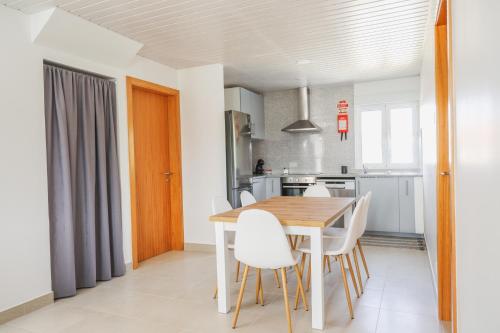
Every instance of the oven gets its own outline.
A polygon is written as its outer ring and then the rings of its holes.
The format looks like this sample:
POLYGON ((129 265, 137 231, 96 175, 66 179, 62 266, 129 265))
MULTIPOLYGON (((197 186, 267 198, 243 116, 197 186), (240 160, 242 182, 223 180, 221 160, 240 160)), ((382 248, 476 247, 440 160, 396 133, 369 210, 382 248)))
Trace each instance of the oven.
POLYGON ((283 196, 302 196, 305 190, 310 186, 316 184, 316 176, 286 176, 282 178, 281 192, 283 196))

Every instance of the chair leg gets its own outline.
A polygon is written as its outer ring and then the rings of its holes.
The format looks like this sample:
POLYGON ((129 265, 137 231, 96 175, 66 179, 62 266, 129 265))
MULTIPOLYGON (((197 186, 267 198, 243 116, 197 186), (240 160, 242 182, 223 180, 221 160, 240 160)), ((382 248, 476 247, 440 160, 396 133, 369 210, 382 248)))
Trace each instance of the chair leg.
POLYGON ((259 294, 260 298, 260 302, 263 307, 264 305, 264 300, 263 287, 263 283, 262 279, 261 274, 259 274, 260 286, 259 294))
POLYGON ((323 257, 323 273, 325 272, 327 264, 327 257, 325 254, 323 257))
POLYGON ((294 247, 294 243, 292 237, 292 235, 288 235, 288 239, 290 244, 291 249, 293 250, 295 249, 294 247))
POLYGON ((331 267, 330 256, 327 256, 327 260, 328 268, 329 273, 331 273, 331 267))
POLYGON ((278 274, 278 272, 275 268, 274 273, 274 275, 275 281, 277 285, 278 288, 282 287, 280 285, 278 274))
POLYGON ((283 290, 285 305, 286 314, 288 323, 288 333, 292 333, 291 316, 290 311, 288 298, 287 281, 286 273, 285 268, 281 268, 281 272, 283 285, 283 290))
POLYGON ((262 269, 258 268, 256 270, 256 304, 259 304, 259 297, 261 305, 264 305, 263 298, 262 277, 261 279, 261 270, 262 269))
POLYGON ((235 281, 238 282, 239 278, 240 264, 239 260, 238 262, 237 260, 236 267, 236 277, 235 281))
POLYGON ((364 293, 362 281, 360 269, 359 265, 356 251, 356 247, 354 247, 353 250, 353 256, 356 269, 359 285, 361 293, 362 294, 364 293))
POLYGON ((346 275, 345 271, 344 262, 341 254, 339 257, 339 259, 343 280, 344 287, 347 301, 351 318, 352 319, 354 319, 354 316, 352 306, 350 293, 346 275))
POLYGON ((296 248, 298 244, 298 237, 300 236, 296 235, 294 237, 293 249, 297 249, 296 248))
POLYGON ((233 319, 232 326, 233 330, 236 326, 238 317, 240 310, 241 304, 243 299, 244 291, 246 285, 248 273, 249 266, 245 265, 242 281, 238 298, 235 313, 233 319))
POLYGON ((370 278, 370 276, 367 265, 363 250, 361 244, 360 240, 358 238, 357 243, 359 249, 363 264, 365 271, 367 275, 367 278, 370 278))
POLYGON ((309 258, 308 272, 307 277, 307 286, 306 290, 309 291, 311 284, 311 255, 309 258))
POLYGON ((216 299, 218 295, 218 287, 216 286, 213 297, 213 299, 216 299))
MULTIPOLYGON (((307 254, 303 253, 301 259, 301 263, 299 271, 300 273, 300 283, 302 283, 302 279, 304 272, 305 263, 306 259, 306 255, 307 254)), ((295 298, 295 303, 294 308, 296 311, 298 307, 299 295, 299 290, 297 287, 295 298)), ((306 310, 307 312, 307 309, 306 310)))
POLYGON ((346 256, 347 261, 350 274, 351 278, 356 294, 358 298, 360 297, 360 293, 359 293, 357 284, 352 266, 349 254, 344 255, 346 256))
MULTIPOLYGON (((297 281, 297 290, 300 291, 300 295, 301 295, 304 307, 307 312, 308 310, 308 306, 304 290, 302 282, 302 275, 300 269, 298 265, 295 265, 294 268, 296 273, 297 281)), ((297 309, 298 301, 298 296, 296 292, 295 309, 296 310, 297 309)))

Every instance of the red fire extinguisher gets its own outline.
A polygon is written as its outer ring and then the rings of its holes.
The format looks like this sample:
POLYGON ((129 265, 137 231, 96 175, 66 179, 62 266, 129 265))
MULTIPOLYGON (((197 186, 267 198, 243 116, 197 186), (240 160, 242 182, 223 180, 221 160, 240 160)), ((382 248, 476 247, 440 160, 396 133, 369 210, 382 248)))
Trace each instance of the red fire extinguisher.
POLYGON ((338 131, 341 135, 341 142, 343 139, 347 140, 347 135, 349 127, 348 126, 348 102, 344 100, 340 100, 337 105, 338 113, 337 117, 338 131))
POLYGON ((337 117, 338 127, 338 131, 341 135, 341 142, 343 139, 347 140, 348 126, 348 113, 344 112, 340 113, 339 113, 337 117))

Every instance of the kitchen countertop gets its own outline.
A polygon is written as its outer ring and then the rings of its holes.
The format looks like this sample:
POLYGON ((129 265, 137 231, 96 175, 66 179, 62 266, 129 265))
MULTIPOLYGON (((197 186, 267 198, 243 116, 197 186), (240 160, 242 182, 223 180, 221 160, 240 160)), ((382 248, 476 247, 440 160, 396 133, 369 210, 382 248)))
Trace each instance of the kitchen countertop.
POLYGON ((305 173, 295 173, 283 174, 281 173, 277 174, 275 173, 271 174, 257 175, 253 175, 253 178, 275 178, 288 177, 290 176, 295 177, 304 176, 327 177, 337 177, 341 178, 343 177, 366 178, 389 177, 421 177, 423 173, 419 172, 399 172, 395 171, 390 173, 384 172, 379 172, 357 173, 349 173, 345 174, 337 173, 320 173, 322 174, 312 173, 309 174, 305 173))
POLYGON ((284 177, 284 175, 280 173, 281 174, 267 174, 257 175, 255 174, 251 177, 254 178, 279 178, 284 177))
POLYGON ((387 177, 421 177, 423 173, 419 172, 393 172, 389 173, 383 172, 370 172, 366 173, 360 173, 355 177, 364 178, 368 178, 387 177))

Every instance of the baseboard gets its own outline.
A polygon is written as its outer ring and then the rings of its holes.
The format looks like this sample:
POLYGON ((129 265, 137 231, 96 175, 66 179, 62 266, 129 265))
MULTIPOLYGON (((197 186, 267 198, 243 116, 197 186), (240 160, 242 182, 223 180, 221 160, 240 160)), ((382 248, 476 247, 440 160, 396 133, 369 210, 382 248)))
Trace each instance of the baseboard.
POLYGON ((43 307, 50 304, 54 303, 54 298, 53 291, 49 293, 41 296, 28 301, 21 304, 0 312, 0 325, 14 319, 30 313, 43 307))
POLYGON ((184 246, 184 251, 195 252, 200 252, 215 253, 215 245, 209 244, 189 243, 185 243, 184 246))
MULTIPOLYGON (((434 287, 434 290, 436 298, 437 299, 438 292, 437 281, 437 275, 434 269, 433 262, 430 255, 431 255, 428 247, 427 246, 427 251, 430 269, 431 271, 432 279, 434 287)), ((424 238, 427 245, 427 240, 424 232, 424 238)))

